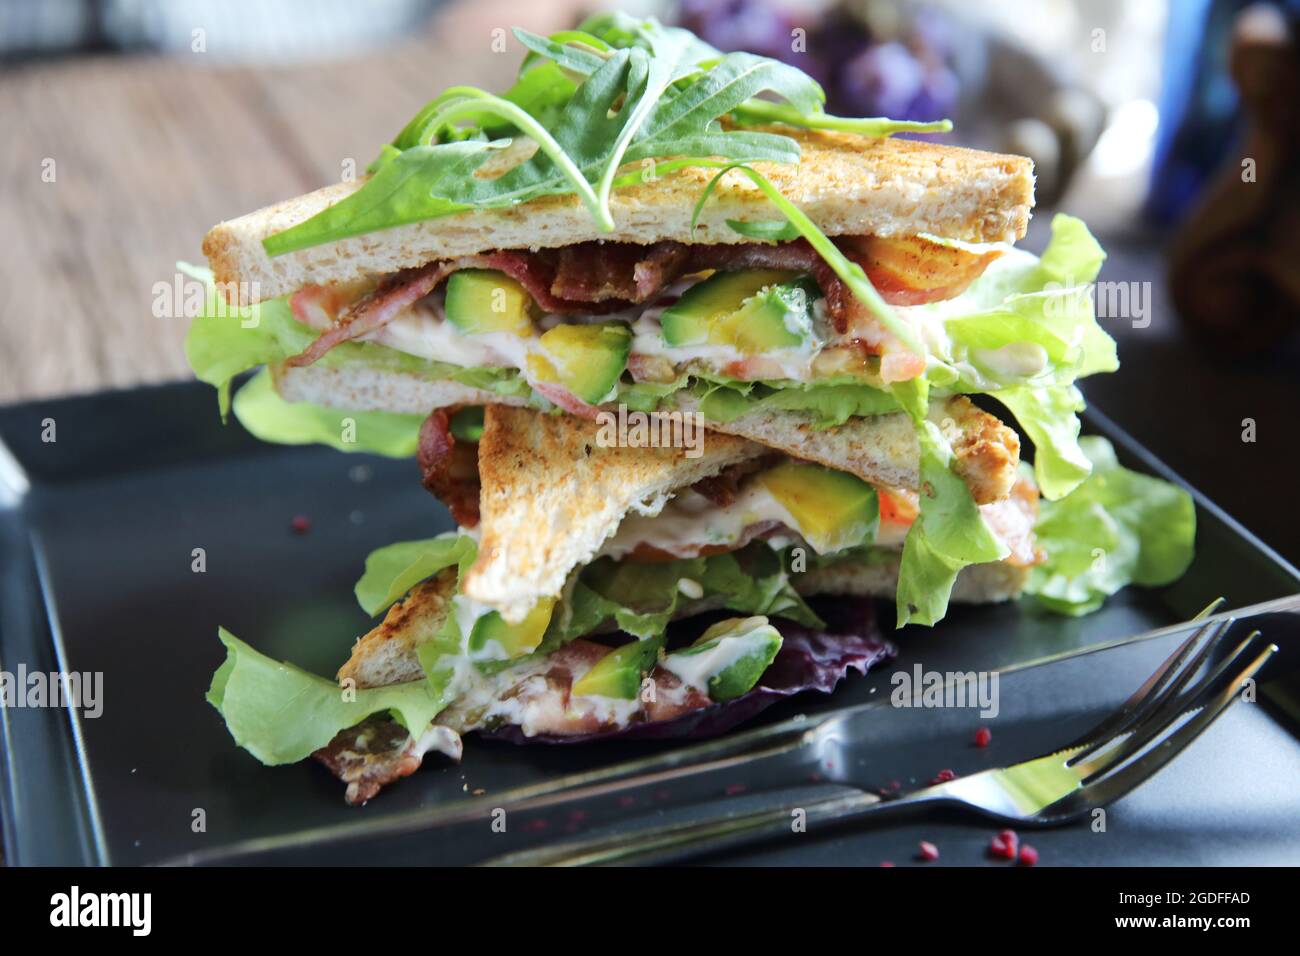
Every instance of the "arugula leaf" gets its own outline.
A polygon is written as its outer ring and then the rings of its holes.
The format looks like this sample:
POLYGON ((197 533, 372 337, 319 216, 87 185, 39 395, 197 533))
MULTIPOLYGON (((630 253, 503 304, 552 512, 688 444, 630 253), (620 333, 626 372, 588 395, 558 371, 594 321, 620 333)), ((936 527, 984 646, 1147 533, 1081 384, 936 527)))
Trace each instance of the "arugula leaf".
POLYGON ((952 131, 953 123, 946 119, 934 121, 902 121, 885 118, 852 118, 835 116, 815 110, 803 112, 785 105, 762 100, 751 100, 738 106, 733 115, 734 121, 744 124, 761 124, 778 123, 806 128, 847 132, 874 137, 885 137, 899 132, 920 133, 945 133, 952 131))
POLYGON ((571 31, 548 38, 516 29, 515 35, 543 64, 531 66, 504 97, 469 87, 455 87, 426 104, 371 167, 374 175, 359 190, 317 216, 264 240, 264 248, 273 256, 331 241, 474 208, 500 208, 555 194, 579 194, 600 230, 613 230, 609 201, 612 191, 625 181, 618 173, 625 164, 666 156, 722 157, 743 161, 797 162, 800 150, 794 139, 769 132, 723 128, 719 120, 762 93, 776 95, 797 113, 819 111, 825 95, 810 77, 785 63, 745 53, 719 54, 687 31, 629 18, 605 17, 589 21, 590 30, 571 31), (496 178, 478 175, 486 160, 509 141, 488 139, 488 133, 526 136, 539 146, 533 156, 496 178), (569 73, 583 77, 575 87, 569 73))
POLYGON ((742 220, 726 219, 726 223, 734 232, 752 239, 771 242, 789 241, 799 238, 799 230, 792 224, 787 221, 769 220, 746 221, 742 220))
POLYGON ((268 255, 273 257, 326 242, 438 217, 471 208, 469 203, 450 198, 466 177, 471 177, 490 154, 509 144, 502 141, 489 142, 471 141, 428 146, 414 146, 398 153, 382 164, 361 190, 305 221, 266 238, 263 245, 268 255))
POLYGON ((847 286, 857 299, 870 310, 892 334, 910 350, 919 355, 925 355, 926 351, 910 324, 899 318, 874 288, 861 266, 847 258, 804 212, 788 199, 765 177, 742 162, 733 162, 722 168, 705 187, 693 211, 692 230, 696 225, 703 208, 722 177, 731 171, 737 171, 751 180, 777 208, 847 286))

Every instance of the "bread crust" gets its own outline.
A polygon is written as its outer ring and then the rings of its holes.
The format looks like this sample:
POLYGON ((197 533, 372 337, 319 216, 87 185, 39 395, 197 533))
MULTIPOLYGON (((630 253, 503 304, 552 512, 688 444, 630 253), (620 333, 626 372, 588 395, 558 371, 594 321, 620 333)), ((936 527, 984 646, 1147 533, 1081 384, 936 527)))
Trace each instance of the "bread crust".
POLYGON ((358 687, 374 687, 420 679, 424 675, 416 653, 420 645, 434 639, 440 632, 451 608, 451 600, 456 590, 457 568, 448 568, 414 587, 404 598, 389 609, 382 622, 355 642, 351 657, 338 671, 337 678, 340 683, 350 680, 358 687))
POLYGON ((290 402, 303 402, 355 412, 376 411, 426 415, 435 409, 453 406, 499 404, 526 405, 527 397, 505 396, 449 380, 435 380, 407 372, 376 369, 353 364, 342 368, 318 364, 295 368, 278 364, 270 366, 273 384, 281 397, 290 402))
MULTIPOLYGON (((811 570, 792 576, 792 585, 804 596, 831 595, 894 598, 897 587, 901 558, 901 551, 898 556, 869 563, 841 563, 811 570)), ((1018 598, 1032 569, 1005 562, 968 565, 958 573, 950 598, 953 603, 1000 603, 1018 598)))
POLYGON ((635 447, 602 443, 599 424, 569 415, 550 415, 533 410, 494 405, 486 408, 484 431, 479 443, 480 513, 478 558, 461 583, 466 596, 497 609, 507 622, 519 622, 541 598, 558 596, 571 571, 590 562, 630 509, 656 511, 673 491, 720 472, 727 466, 765 453, 763 446, 731 436, 704 431, 701 453, 695 458, 683 447, 635 447))
MULTIPOLYGON (((474 210, 341 240, 271 258, 261 246, 264 238, 308 219, 359 190, 366 180, 337 184, 269 206, 214 227, 203 240, 203 251, 223 292, 244 305, 290 293, 309 283, 331 284, 384 275, 437 260, 498 249, 539 249, 589 241, 731 243, 742 238, 726 225, 725 219, 772 219, 775 211, 755 185, 738 172, 725 175, 692 231, 692 209, 715 169, 689 168, 615 191, 609 202, 616 229, 602 234, 576 195, 545 196, 515 207, 474 210)), ((1014 241, 1024 235, 1033 202, 1033 163, 1027 158, 918 141, 779 127, 771 129, 798 140, 803 154, 798 164, 752 164, 829 235, 871 235, 897 237, 927 233, 970 242, 1014 241)))

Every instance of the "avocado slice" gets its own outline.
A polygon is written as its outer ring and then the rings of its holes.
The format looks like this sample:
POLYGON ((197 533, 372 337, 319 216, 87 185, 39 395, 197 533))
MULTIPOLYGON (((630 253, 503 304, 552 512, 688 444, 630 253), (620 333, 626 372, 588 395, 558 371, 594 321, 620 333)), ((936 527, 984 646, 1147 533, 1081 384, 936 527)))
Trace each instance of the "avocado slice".
POLYGON ((782 645, 782 637, 764 616, 723 620, 709 628, 690 646, 666 656, 662 665, 688 684, 705 688, 713 701, 721 703, 742 695, 753 687, 772 662, 782 645))
POLYGON ((803 538, 820 554, 827 554, 874 541, 879 521, 878 496, 873 486, 850 474, 811 463, 787 460, 754 478, 789 512, 803 538))
POLYGON ((660 316, 664 342, 673 347, 713 344, 731 345, 743 354, 758 354, 772 350, 802 347, 812 337, 811 308, 817 291, 810 278, 783 270, 745 270, 734 272, 719 272, 689 289, 660 316))
POLYGON ((506 332, 526 338, 532 334, 534 314, 537 310, 533 298, 520 283, 504 273, 493 270, 472 269, 455 272, 447 280, 445 303, 445 316, 462 332, 468 334, 506 332))
POLYGON ((643 640, 636 640, 616 648, 600 660, 581 678, 572 686, 572 694, 583 696, 603 696, 627 700, 635 699, 640 689, 643 676, 653 668, 664 640, 662 636, 643 640))
POLYGON ((530 354, 527 359, 529 375, 536 381, 560 384, 587 404, 598 404, 608 399, 626 367, 632 344, 632 334, 626 326, 618 323, 588 325, 559 325, 545 332, 537 341, 541 351, 530 354))
POLYGON ((556 602, 556 598, 543 598, 520 623, 512 625, 505 622, 498 612, 490 611, 475 620, 468 639, 468 648, 472 655, 479 654, 495 641, 504 652, 504 659, 512 659, 530 653, 540 645, 549 624, 556 602))

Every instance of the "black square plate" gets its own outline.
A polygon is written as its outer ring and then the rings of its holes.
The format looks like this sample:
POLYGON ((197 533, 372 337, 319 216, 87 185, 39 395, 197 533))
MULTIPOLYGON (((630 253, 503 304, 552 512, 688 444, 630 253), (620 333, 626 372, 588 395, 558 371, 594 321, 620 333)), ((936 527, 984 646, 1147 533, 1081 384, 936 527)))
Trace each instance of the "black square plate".
MULTIPOLYGON (((194 383, 0 408, 0 667, 103 673, 103 715, 91 719, 58 707, 1 709, 4 848, 9 864, 142 864, 195 858, 329 863, 458 861, 505 851, 484 826, 459 835, 338 843, 340 832, 476 797, 653 752, 671 744, 529 747, 470 740, 460 767, 436 759, 362 809, 344 806, 341 785, 314 763, 267 769, 236 748, 203 694, 224 653, 215 635, 219 623, 270 656, 331 675, 368 621, 352 599, 352 587, 369 550, 394 541, 428 536, 451 527, 450 517, 420 487, 413 462, 344 455, 321 447, 288 448, 265 445, 217 419, 212 390, 194 383), (290 523, 300 514, 311 521, 307 534, 294 533, 290 523), (201 547, 207 570, 192 569, 201 547)), ((1292 803, 1300 743, 1264 709, 1238 707, 1174 767, 1120 805, 1135 807, 1124 840, 1088 841, 1085 834, 1053 833, 1042 840, 1077 861, 1109 863, 1244 863, 1300 860, 1292 803), (1182 813, 1189 781, 1207 814, 1182 813), (1242 778, 1243 760, 1260 773, 1252 785, 1242 778)), ((1188 618, 1220 594, 1236 608, 1300 592, 1300 573, 1199 495, 1197 558, 1181 582, 1156 592, 1129 588, 1086 619, 1057 618, 1017 605, 954 609, 933 633, 912 628, 899 635, 899 668, 993 671, 1066 655, 1188 618)), ((873 863, 890 856, 904 863, 916 833, 904 828, 812 839, 731 861, 873 863)), ((801 697, 770 710, 764 722, 887 698, 890 669, 846 682, 832 697, 801 697)), ((1065 722, 1128 693, 1147 672, 1134 663, 1131 686, 1115 687, 1110 674, 1096 697, 1062 692, 1062 671, 1027 692, 1061 708, 1039 716, 1065 722)), ((936 714, 882 708, 882 742, 934 737, 936 714)), ((1100 415, 1091 413, 1084 429, 1110 437, 1126 465, 1178 480, 1100 415)), ((988 828, 945 822, 953 862, 976 862, 988 828)), ((974 711, 942 717, 943 732, 964 742, 979 720, 974 711)), ((1068 686, 1087 688, 1090 666, 1104 655, 1077 658, 1068 686)))

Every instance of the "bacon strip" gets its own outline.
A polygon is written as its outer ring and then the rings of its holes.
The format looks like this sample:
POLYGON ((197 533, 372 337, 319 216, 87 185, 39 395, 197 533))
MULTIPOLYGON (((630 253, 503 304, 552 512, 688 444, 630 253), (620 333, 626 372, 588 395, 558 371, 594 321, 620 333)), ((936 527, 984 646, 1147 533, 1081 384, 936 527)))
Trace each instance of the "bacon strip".
POLYGON ((356 726, 340 732, 323 748, 312 755, 347 785, 345 799, 349 805, 365 804, 386 785, 411 774, 422 764, 421 755, 416 754, 410 734, 402 725, 386 717, 374 716, 356 726))
POLYGON ((423 486, 446 505, 459 526, 469 528, 479 524, 479 506, 480 486, 477 465, 477 445, 457 443, 450 430, 450 419, 460 408, 454 406, 434 410, 423 423, 419 432, 417 459, 421 472, 423 486))
POLYGON ((692 490, 700 494, 719 507, 726 507, 735 502, 738 495, 740 485, 745 478, 771 467, 784 456, 779 454, 758 456, 730 465, 717 474, 701 479, 692 485, 692 490))
MULTIPOLYGON (((432 263, 418 270, 402 272, 392 278, 352 309, 344 321, 333 324, 302 352, 286 361, 288 366, 305 366, 316 362, 335 346, 381 328, 403 311, 428 294, 445 278, 453 272, 465 267, 462 259, 432 263)), ((306 303, 306 298, 295 295, 290 302, 299 320, 311 324, 307 317, 299 313, 297 303, 306 303)))
POLYGON ((462 742, 456 732, 442 725, 433 725, 417 740, 398 722, 386 716, 375 715, 355 726, 341 731, 325 746, 311 755, 346 784, 345 799, 349 805, 364 805, 385 786, 413 773, 421 766, 424 754, 430 750, 436 750, 458 762, 462 754, 462 742))
POLYGON ((624 243, 584 243, 560 249, 550 292, 554 295, 573 302, 590 303, 616 302, 618 308, 647 301, 678 277, 686 267, 689 246, 680 243, 665 241, 646 246, 624 243))
MULTIPOLYGON (((555 253, 550 251, 534 253, 515 251, 499 251, 476 258, 476 268, 492 269, 503 272, 521 284, 544 312, 555 314, 587 313, 601 314, 619 310, 628 304, 624 301, 608 297, 604 301, 579 296, 569 297, 559 289, 556 266, 553 260, 555 253)), ((598 253, 587 250, 588 265, 598 260, 598 253)), ((562 254, 578 247, 570 247, 570 250, 561 250, 562 254)))

